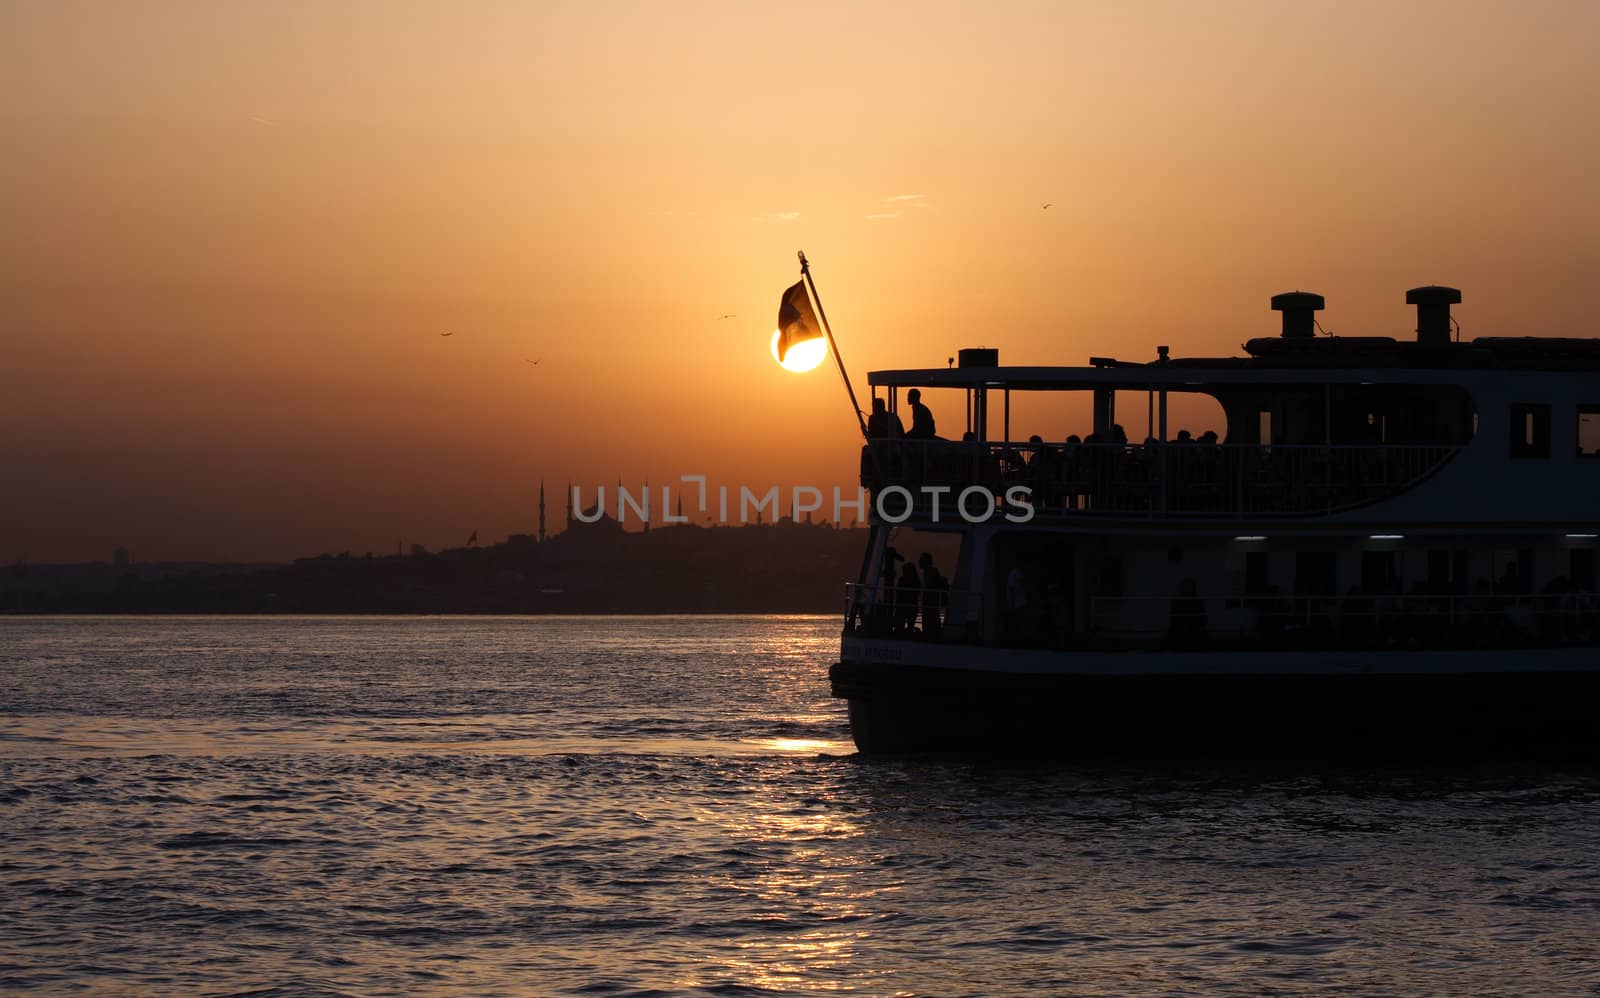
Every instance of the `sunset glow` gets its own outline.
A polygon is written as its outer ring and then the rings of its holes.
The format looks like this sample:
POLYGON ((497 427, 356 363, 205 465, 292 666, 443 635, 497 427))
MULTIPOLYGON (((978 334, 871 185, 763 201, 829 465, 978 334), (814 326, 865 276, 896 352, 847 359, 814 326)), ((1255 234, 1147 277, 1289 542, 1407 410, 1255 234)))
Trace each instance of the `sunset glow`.
MULTIPOLYGON (((872 4, 807 9, 806 32, 829 43, 814 71, 774 72, 770 42, 795 30, 793 10, 708 4, 438 6, 365 2, 294 8, 174 1, 147 5, 8 4, 0 12, 6 167, 0 174, 0 270, 7 363, 0 366, 0 457, 13 488, 0 489, 0 561, 102 558, 123 544, 142 558, 278 558, 528 532, 539 483, 668 481, 690 471, 727 480, 853 482, 859 434, 834 378, 795 378, 756 353, 804 248, 843 359, 861 391, 867 370, 941 366, 962 347, 988 344, 1006 364, 1083 364, 1088 357, 1223 356, 1279 325, 1267 298, 1298 287, 1327 296, 1322 325, 1344 335, 1413 335, 1404 289, 1430 282, 1462 287, 1464 335, 1587 335, 1592 319, 1579 287, 1600 264, 1600 131, 1583 127, 1600 92, 1599 4, 1338 5, 1319 10, 1309 53, 1303 21, 1274 5, 872 4)), ((1012 426, 1053 439, 1084 430, 1088 415, 1021 398, 1012 426)), ((928 398, 941 427, 961 422, 962 400, 928 398)))
POLYGON ((826 358, 828 352, 825 339, 820 338, 803 341, 792 346, 784 357, 780 359, 778 354, 779 332, 774 330, 771 342, 771 352, 774 359, 787 371, 801 373, 813 370, 826 358))

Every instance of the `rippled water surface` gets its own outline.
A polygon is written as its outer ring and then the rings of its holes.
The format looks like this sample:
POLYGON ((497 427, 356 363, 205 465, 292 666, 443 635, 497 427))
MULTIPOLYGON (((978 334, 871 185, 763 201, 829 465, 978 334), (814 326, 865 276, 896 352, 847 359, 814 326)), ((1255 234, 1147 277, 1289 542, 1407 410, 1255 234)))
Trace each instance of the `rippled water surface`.
POLYGON ((0 619, 0 990, 229 993, 804 994, 1600 994, 1600 775, 1554 769, 1339 771, 1074 767, 1069 762, 857 757, 825 677, 838 645, 834 618, 0 619))

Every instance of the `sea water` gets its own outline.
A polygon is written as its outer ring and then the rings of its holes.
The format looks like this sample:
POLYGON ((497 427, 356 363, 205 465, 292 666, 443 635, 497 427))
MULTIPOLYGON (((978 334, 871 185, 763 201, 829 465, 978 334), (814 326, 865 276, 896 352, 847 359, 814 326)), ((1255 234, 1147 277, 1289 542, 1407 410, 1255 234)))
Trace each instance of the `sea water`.
POLYGON ((0 991, 139 993, 669 995, 1600 994, 1600 773, 1560 767, 1383 769, 1275 764, 1228 768, 1079 765, 1069 758, 859 757, 849 741, 844 705, 830 698, 825 671, 837 654, 839 620, 812 617, 0 618, 0 991))

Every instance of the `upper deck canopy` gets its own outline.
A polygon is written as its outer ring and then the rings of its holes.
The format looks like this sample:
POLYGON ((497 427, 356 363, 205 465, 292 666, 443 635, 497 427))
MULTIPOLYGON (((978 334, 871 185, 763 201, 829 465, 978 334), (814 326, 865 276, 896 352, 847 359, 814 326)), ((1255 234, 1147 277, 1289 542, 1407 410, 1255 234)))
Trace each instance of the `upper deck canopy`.
POLYGON ((1141 363, 1094 357, 1090 366, 1010 366, 882 370, 868 373, 869 385, 884 387, 1008 388, 1018 390, 1086 390, 1125 387, 1183 389, 1216 385, 1405 383, 1458 384, 1463 372, 1517 371, 1563 373, 1600 370, 1600 338, 1489 337, 1438 347, 1375 337, 1325 337, 1313 340, 1256 339, 1244 344, 1251 357, 1177 358, 1141 363))

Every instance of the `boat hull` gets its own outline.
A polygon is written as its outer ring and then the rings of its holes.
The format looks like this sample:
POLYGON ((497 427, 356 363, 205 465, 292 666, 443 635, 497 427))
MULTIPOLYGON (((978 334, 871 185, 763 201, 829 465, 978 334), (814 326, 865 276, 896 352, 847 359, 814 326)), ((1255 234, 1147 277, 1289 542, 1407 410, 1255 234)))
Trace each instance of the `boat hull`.
MULTIPOLYGON (((972 668, 915 662, 914 644, 901 661, 840 661, 830 672, 834 695, 848 700, 852 734, 859 749, 869 753, 933 751, 1050 753, 1083 757, 1233 757, 1265 760, 1306 757, 1356 759, 1600 757, 1600 736, 1594 718, 1600 706, 1600 651, 1592 648, 1417 656, 1415 652, 1375 653, 1369 656, 1279 656, 1264 652, 1168 659, 1161 655, 1122 654, 1080 656, 1065 653, 1006 666, 1003 653, 972 668)), ((969 661, 985 649, 967 648, 969 661)))

